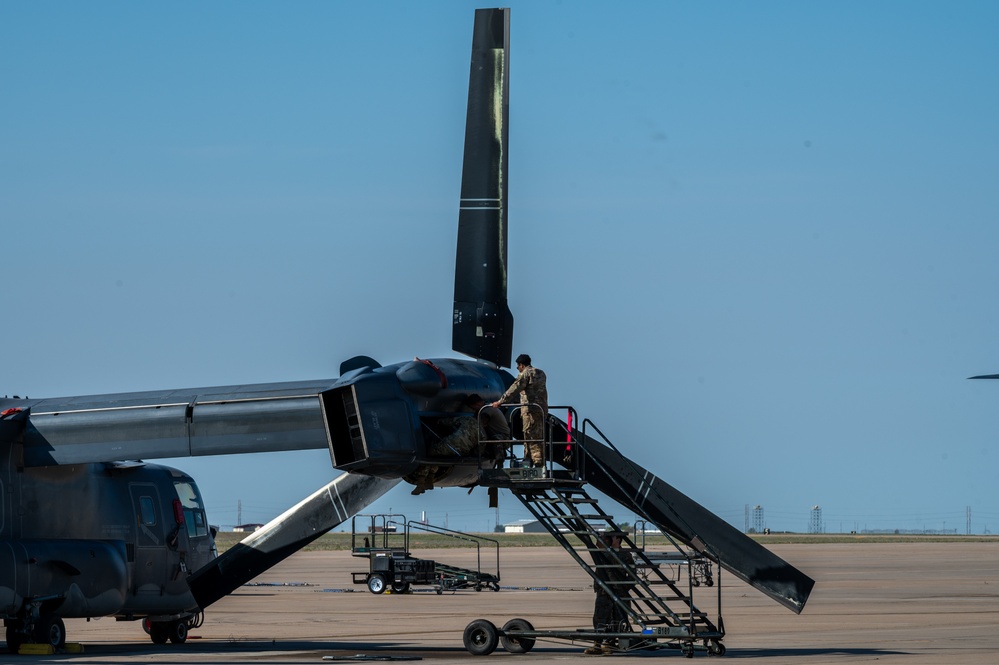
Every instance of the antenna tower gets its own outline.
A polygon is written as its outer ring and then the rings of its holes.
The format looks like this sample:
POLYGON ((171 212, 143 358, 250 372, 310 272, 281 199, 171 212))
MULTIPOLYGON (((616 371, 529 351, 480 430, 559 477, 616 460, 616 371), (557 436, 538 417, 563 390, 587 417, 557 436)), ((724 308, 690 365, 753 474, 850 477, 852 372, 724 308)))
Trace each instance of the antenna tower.
POLYGON ((822 510, 820 506, 816 505, 811 508, 808 533, 823 533, 822 523, 822 510))
POLYGON ((752 511, 752 530, 756 533, 763 533, 765 528, 764 510, 762 505, 756 505, 752 511))

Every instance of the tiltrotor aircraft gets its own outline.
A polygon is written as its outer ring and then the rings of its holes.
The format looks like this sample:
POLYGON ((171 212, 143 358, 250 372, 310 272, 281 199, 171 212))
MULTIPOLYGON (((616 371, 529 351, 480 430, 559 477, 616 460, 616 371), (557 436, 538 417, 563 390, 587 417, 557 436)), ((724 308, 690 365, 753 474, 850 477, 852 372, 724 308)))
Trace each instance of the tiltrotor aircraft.
MULTIPOLYGON (((440 421, 463 410, 464 399, 474 391, 490 401, 499 397, 510 384, 513 318, 507 304, 507 194, 509 54, 509 9, 486 9, 475 12, 459 217, 453 315, 453 349, 471 359, 413 360, 383 367, 367 356, 345 360, 336 379, 38 399, 0 398, 0 606, 10 651, 26 641, 62 645, 66 638, 63 618, 112 616, 119 620, 140 620, 154 642, 184 642, 206 607, 352 516, 428 462, 439 467, 433 480, 436 487, 471 486, 478 482, 479 458, 429 459, 428 440, 441 433, 440 421), (180 470, 136 460, 328 448, 334 468, 346 472, 219 557, 196 482, 180 470)), ((796 612, 801 610, 813 585, 812 580, 648 472, 640 479, 646 496, 651 490, 661 500, 643 509, 665 532, 710 554, 717 563, 796 612)), ((596 483, 613 473, 595 466, 589 479, 596 483)))

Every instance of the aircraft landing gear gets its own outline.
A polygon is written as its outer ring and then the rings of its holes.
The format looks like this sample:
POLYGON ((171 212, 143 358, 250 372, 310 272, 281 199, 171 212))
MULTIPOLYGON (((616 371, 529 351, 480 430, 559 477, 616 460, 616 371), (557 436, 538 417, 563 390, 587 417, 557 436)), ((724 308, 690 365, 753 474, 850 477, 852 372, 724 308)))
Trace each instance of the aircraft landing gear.
POLYGON ((164 621, 156 621, 149 617, 143 619, 142 624, 143 629, 155 644, 164 644, 169 641, 175 644, 181 644, 187 641, 190 629, 199 627, 203 620, 203 615, 199 614, 183 618, 164 621))
POLYGON ((175 620, 166 622, 150 622, 147 631, 152 641, 156 644, 164 644, 168 641, 176 644, 180 644, 186 642, 189 632, 187 622, 183 620, 175 620))
POLYGON ((51 614, 42 616, 35 624, 33 632, 34 642, 41 644, 46 644, 58 649, 63 648, 66 642, 66 635, 64 621, 59 617, 51 614))
POLYGON ((56 649, 65 648, 66 638, 65 624, 61 618, 53 614, 44 614, 33 621, 29 619, 23 620, 13 620, 5 622, 6 628, 5 635, 8 651, 13 654, 17 654, 23 644, 29 643, 40 644, 46 644, 56 649))

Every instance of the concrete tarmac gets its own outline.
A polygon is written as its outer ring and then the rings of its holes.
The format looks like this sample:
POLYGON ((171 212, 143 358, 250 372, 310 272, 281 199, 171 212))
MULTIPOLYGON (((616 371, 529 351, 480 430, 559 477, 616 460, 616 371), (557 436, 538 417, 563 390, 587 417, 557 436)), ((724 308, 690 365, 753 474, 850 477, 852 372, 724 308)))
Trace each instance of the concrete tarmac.
MULTIPOLYGON (((683 658, 678 650, 611 656, 582 656, 586 643, 540 642, 526 655, 509 654, 501 648, 486 658, 469 655, 462 645, 462 631, 471 620, 485 617, 498 626, 515 617, 526 618, 539 630, 590 628, 594 595, 589 578, 561 548, 503 548, 500 557, 501 591, 464 590, 437 595, 428 587, 415 587, 416 593, 375 595, 352 583, 350 572, 367 570, 367 560, 342 552, 305 552, 297 554, 258 579, 259 586, 247 586, 209 608, 204 623, 185 644, 154 645, 136 622, 67 620, 69 641, 83 643, 85 653, 48 656, 11 656, 0 651, 0 662, 101 664, 154 662, 165 664, 210 663, 320 664, 326 662, 361 662, 374 659, 419 659, 428 664, 513 659, 538 664, 581 658, 603 659, 683 658)), ((726 655, 713 661, 737 660, 787 665, 831 663, 940 664, 999 663, 999 542, 881 543, 778 545, 770 548, 818 582, 802 615, 794 614, 723 571, 718 586, 695 588, 694 602, 717 622, 719 596, 726 634, 726 655)), ((414 551, 414 556, 475 568, 475 556, 468 550, 414 551)), ((483 570, 494 570, 495 560, 484 554, 483 570)), ((702 649, 693 659, 709 658, 702 649)))

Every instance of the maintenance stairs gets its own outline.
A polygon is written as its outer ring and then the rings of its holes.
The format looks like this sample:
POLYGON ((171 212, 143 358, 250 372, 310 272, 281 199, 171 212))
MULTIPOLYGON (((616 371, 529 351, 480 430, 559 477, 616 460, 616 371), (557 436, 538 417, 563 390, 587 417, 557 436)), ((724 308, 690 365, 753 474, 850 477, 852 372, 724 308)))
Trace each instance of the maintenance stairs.
MULTIPOLYGON (((718 640, 724 636, 723 631, 710 620, 707 614, 696 607, 690 593, 685 593, 671 577, 624 533, 619 532, 613 517, 601 509, 596 499, 589 495, 583 487, 573 483, 561 483, 556 480, 547 487, 539 487, 534 482, 530 488, 520 488, 515 481, 507 487, 528 509, 538 521, 612 599, 628 619, 629 626, 609 627, 609 632, 626 632, 633 630, 638 633, 685 640, 718 640), (622 546, 620 550, 606 548, 601 541, 601 535, 607 532, 622 533, 622 546), (584 547, 579 549, 572 539, 578 540, 584 547), (671 604, 683 611, 671 609, 671 604)), ((692 580, 692 560, 687 558, 687 579, 692 580)))
POLYGON ((489 488, 491 500, 502 487, 519 499, 555 539, 594 580, 596 587, 607 592, 628 622, 613 634, 605 629, 534 630, 525 619, 512 619, 500 629, 487 620, 475 620, 465 629, 464 642, 470 653, 483 656, 495 648, 497 638, 502 638, 505 650, 521 654, 531 649, 537 640, 599 641, 616 640, 615 650, 678 648, 689 658, 697 648, 717 657, 725 654, 720 575, 723 569, 794 612, 801 613, 815 581, 619 451, 589 418, 581 421, 572 406, 549 406, 544 441, 480 441, 478 485, 489 488), (586 491, 587 486, 636 515, 641 523, 652 524, 675 551, 649 554, 624 534, 625 546, 614 554, 601 544, 600 533, 619 530, 612 519, 586 491), (543 444, 545 465, 540 469, 514 453, 516 446, 543 444), (716 597, 701 604, 718 617, 714 622, 692 600, 695 586, 716 587, 716 597), (502 459, 482 452, 497 444, 502 446, 502 459), (552 412, 565 409, 564 420, 552 412), (712 564, 717 566, 717 576, 712 575, 712 564))
POLYGON ((580 422, 572 407, 550 407, 568 410, 566 422, 549 417, 544 444, 546 465, 537 469, 514 454, 514 446, 528 443, 514 440, 499 442, 506 447, 505 465, 480 465, 479 484, 489 488, 504 488, 512 493, 594 581, 594 585, 608 595, 627 620, 622 625, 580 630, 563 635, 545 632, 522 633, 526 637, 584 640, 614 639, 618 651, 654 648, 657 642, 666 642, 691 656, 696 642, 713 655, 724 654, 720 585, 713 609, 717 612, 717 623, 693 603, 694 586, 699 586, 700 569, 715 559, 697 538, 675 538, 668 522, 647 509, 666 507, 658 488, 651 488, 649 473, 615 451, 585 435, 587 427, 597 429, 586 419, 579 430, 571 424, 580 422), (668 554, 648 553, 618 528, 612 515, 604 511, 587 491, 589 485, 649 523, 657 526, 674 551, 668 554), (602 544, 601 535, 608 532, 622 533, 622 549, 615 551, 602 544))

